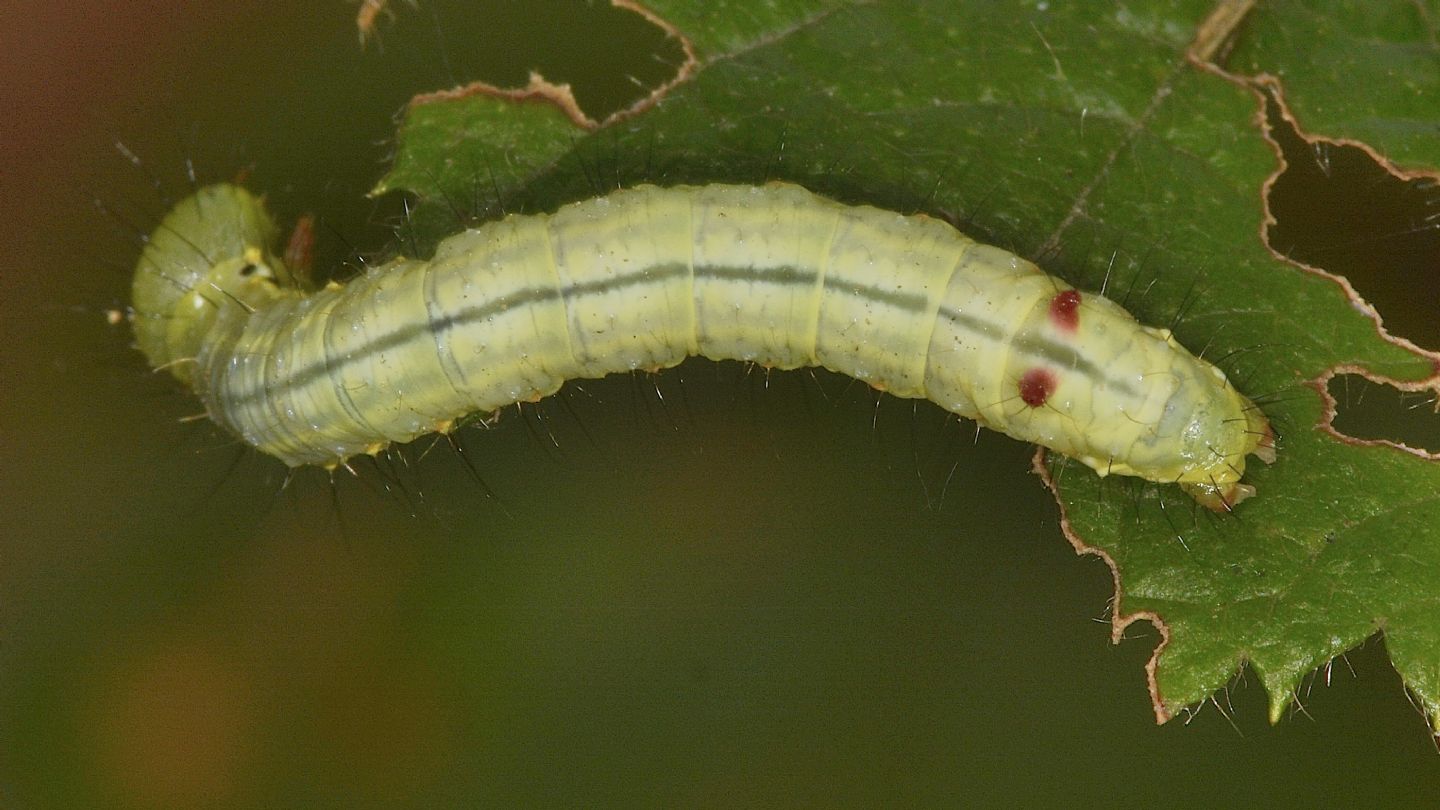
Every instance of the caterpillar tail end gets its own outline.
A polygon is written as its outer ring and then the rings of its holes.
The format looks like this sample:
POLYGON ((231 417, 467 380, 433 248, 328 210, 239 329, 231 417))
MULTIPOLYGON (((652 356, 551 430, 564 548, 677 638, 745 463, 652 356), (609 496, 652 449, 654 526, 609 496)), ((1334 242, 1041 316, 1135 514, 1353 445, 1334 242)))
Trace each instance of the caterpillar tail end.
MULTIPOLYGON (((1181 488, 1200 505, 1217 513, 1230 513, 1240 503, 1256 495, 1257 491, 1254 486, 1234 480, 1225 482, 1183 482, 1181 488)), ((1272 464, 1277 458, 1276 437, 1268 421, 1253 405, 1248 418, 1249 435, 1253 436, 1253 443, 1238 460, 1233 468, 1237 478, 1243 473, 1245 455, 1253 455, 1264 464, 1272 464)))

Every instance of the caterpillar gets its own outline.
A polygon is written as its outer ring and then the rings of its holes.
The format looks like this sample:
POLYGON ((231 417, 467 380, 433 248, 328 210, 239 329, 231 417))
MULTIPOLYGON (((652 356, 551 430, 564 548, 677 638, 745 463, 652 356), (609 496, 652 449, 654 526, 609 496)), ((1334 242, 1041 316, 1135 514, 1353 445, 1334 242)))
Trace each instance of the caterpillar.
POLYGON ((924 398, 980 424, 1079 460, 1103 476, 1113 473, 1179 485, 1200 504, 1217 511, 1231 509, 1255 490, 1242 482, 1247 455, 1274 460, 1274 442, 1265 416, 1214 366, 1183 349, 1168 330, 1145 326, 1104 296, 1084 294, 1009 251, 975 242, 939 219, 835 202, 790 183, 760 185, 638 186, 562 207, 550 214, 508 216, 445 238, 429 261, 398 257, 347 282, 314 289, 272 252, 277 228, 259 198, 233 184, 205 186, 170 210, 144 247, 133 282, 133 326, 138 345, 156 369, 168 369, 198 395, 211 419, 257 449, 290 465, 336 466, 427 433, 450 431, 462 417, 548 396, 572 379, 670 367, 693 355, 747 361, 778 369, 823 365, 899 397, 924 398))

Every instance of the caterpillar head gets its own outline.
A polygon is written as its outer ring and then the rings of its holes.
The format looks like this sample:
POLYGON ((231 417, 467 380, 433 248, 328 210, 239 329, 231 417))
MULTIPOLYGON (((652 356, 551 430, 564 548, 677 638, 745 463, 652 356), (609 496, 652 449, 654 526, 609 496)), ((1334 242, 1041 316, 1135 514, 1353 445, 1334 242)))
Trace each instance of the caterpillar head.
POLYGON ((136 341, 154 368, 167 368, 183 381, 191 379, 187 361, 195 357, 208 330, 221 313, 231 309, 248 312, 283 293, 281 289, 295 286, 290 272, 268 248, 275 242, 276 227, 260 200, 240 187, 229 184, 205 186, 173 207, 148 239, 138 263, 131 291, 136 341))

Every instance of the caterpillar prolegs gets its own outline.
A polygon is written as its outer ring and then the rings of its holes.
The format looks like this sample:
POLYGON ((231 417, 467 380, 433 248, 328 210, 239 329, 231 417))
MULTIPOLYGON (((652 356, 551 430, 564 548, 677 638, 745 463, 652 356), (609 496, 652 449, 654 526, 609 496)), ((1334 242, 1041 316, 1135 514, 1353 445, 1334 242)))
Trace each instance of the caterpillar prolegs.
POLYGON ((1248 453, 1270 462, 1275 454, 1266 418, 1213 365, 1190 354, 1165 330, 1140 325, 1120 306, 1098 295, 1084 295, 1015 254, 975 242, 940 220, 833 202, 793 184, 639 187, 561 207, 551 215, 514 215, 450 236, 427 262, 399 257, 346 283, 310 291, 272 252, 276 229, 260 200, 235 185, 207 186, 175 206, 150 238, 138 265, 133 287, 136 336, 153 366, 168 369, 195 391, 214 421, 286 464, 336 467, 349 457, 453 427, 457 418, 551 395, 567 380, 676 365, 690 355, 747 361, 779 369, 822 365, 900 397, 925 398, 978 423, 1077 459, 1097 471, 1178 484, 1209 509, 1228 509, 1255 491, 1241 482, 1248 453))

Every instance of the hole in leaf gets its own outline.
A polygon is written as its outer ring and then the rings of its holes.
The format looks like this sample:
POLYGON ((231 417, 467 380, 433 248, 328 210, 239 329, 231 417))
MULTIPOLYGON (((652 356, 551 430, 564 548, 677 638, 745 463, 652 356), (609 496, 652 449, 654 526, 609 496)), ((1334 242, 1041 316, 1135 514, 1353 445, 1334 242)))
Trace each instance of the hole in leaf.
POLYGON ((418 9, 391 0, 399 20, 389 23, 382 32, 386 47, 422 47, 443 50, 443 64, 450 75, 441 80, 458 86, 478 79, 503 88, 525 87, 532 69, 554 84, 570 84, 581 109, 594 120, 601 120, 647 96, 655 88, 673 79, 687 58, 678 40, 637 12, 607 3, 578 3, 573 0, 495 0, 491 2, 424 5, 418 9))
POLYGON ((1273 94, 1266 93, 1266 114, 1273 138, 1284 154, 1287 166, 1269 191, 1269 207, 1276 220, 1266 234, 1271 246, 1281 254, 1348 279, 1361 296, 1381 314, 1387 331, 1428 348, 1440 348, 1440 318, 1435 318, 1440 277, 1440 182, 1433 178, 1406 179, 1390 173, 1362 147, 1306 137, 1281 115, 1280 103, 1273 94))
POLYGON ((1413 392, 1401 390, 1393 386, 1373 381, 1361 375, 1348 374, 1332 377, 1328 383, 1328 390, 1336 403, 1336 413, 1332 425, 1338 432, 1355 439, 1386 439, 1431 452, 1440 451, 1440 417, 1434 392, 1426 391, 1413 392))

